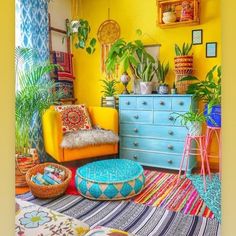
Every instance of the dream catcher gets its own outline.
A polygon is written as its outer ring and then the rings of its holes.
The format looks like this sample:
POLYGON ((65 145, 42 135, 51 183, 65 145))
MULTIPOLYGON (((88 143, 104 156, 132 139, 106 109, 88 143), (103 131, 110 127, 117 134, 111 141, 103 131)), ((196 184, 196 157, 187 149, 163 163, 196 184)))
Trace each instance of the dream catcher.
POLYGON ((98 40, 101 44, 102 49, 101 50, 101 69, 103 73, 106 72, 105 67, 105 62, 107 58, 109 51, 112 45, 120 36, 120 27, 119 25, 116 21, 112 20, 109 19, 109 8, 108 10, 108 20, 104 21, 100 26, 97 33, 98 40))

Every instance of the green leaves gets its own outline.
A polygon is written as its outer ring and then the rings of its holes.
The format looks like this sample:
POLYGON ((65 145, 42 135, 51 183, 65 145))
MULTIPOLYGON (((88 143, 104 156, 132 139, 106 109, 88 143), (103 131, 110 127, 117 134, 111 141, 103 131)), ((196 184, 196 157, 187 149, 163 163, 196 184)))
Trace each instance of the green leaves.
MULTIPOLYGON (((73 38, 75 41, 76 37, 77 39, 74 45, 77 48, 85 49, 86 47, 86 51, 89 55, 90 54, 94 53, 95 50, 96 40, 97 39, 93 38, 89 41, 89 45, 86 44, 88 44, 89 36, 91 29, 89 24, 87 20, 81 19, 78 21, 72 21, 67 24, 67 37, 73 38)), ((64 39, 63 40, 64 42, 64 39)))
POLYGON ((165 79, 169 71, 169 63, 167 63, 165 64, 163 60, 162 64, 159 59, 158 62, 157 77, 158 81, 163 84, 165 83, 165 79))
POLYGON ((112 80, 107 79, 104 79, 100 81, 104 84, 101 86, 105 89, 102 91, 101 91, 105 97, 114 96, 116 93, 116 84, 120 83, 119 82, 115 80, 111 79, 112 80))
POLYGON ((190 94, 194 94, 197 99, 200 99, 207 103, 209 103, 213 105, 216 105, 221 104, 221 66, 219 66, 215 65, 207 74, 205 80, 202 81, 197 78, 193 76, 188 76, 181 79, 180 81, 192 81, 197 80, 198 82, 189 85, 188 88, 187 93, 190 94))
MULTIPOLYGON (((46 109, 55 102, 61 97, 61 93, 55 92, 55 83, 49 78, 48 74, 53 71, 55 67, 59 68, 60 66, 47 62, 39 64, 36 64, 32 62, 28 64, 30 68, 24 69, 17 68, 16 77, 16 81, 18 86, 16 91, 15 98, 15 110, 16 132, 16 150, 20 152, 25 148, 28 149, 31 145, 32 140, 30 134, 31 133, 33 116, 37 113, 41 116, 46 109)), ((23 50, 19 51, 17 48, 16 53, 16 60, 20 60, 24 63, 32 58, 30 54, 31 54, 31 50, 23 50), (25 57, 28 60, 24 60, 25 57)))
POLYGON ((188 55, 190 52, 192 48, 192 44, 184 43, 183 44, 181 49, 176 43, 174 47, 175 47, 175 52, 176 56, 181 56, 188 55))

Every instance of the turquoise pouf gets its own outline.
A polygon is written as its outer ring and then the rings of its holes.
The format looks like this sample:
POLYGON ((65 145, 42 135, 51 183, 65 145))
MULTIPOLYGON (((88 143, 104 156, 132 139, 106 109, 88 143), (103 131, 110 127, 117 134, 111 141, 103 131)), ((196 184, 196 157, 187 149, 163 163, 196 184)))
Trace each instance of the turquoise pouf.
POLYGON ((76 187, 79 193, 85 197, 90 199, 99 200, 115 200, 126 199, 134 196, 140 193, 144 186, 145 182, 145 178, 142 166, 134 161, 123 159, 111 159, 109 160, 98 161, 91 163, 87 164, 77 169, 75 179, 76 187))

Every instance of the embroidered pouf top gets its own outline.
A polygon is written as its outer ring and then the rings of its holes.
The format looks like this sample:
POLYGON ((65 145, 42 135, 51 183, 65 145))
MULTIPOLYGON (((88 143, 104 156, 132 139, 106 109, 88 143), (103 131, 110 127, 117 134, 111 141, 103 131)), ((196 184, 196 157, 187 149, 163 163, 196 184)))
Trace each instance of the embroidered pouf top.
POLYGON ((124 199, 129 198, 140 193, 144 186, 145 182, 145 178, 142 166, 136 162, 130 160, 122 159, 112 159, 108 160, 105 160, 93 162, 85 165, 77 169, 75 179, 77 189, 82 196, 92 199, 101 200, 113 200, 124 199))

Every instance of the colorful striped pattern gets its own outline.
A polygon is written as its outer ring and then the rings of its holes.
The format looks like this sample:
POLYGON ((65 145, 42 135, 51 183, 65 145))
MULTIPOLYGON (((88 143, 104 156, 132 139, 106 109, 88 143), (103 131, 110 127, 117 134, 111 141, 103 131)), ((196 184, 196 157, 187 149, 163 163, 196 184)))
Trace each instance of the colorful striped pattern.
POLYGON ((221 225, 216 219, 212 219, 196 216, 192 216, 177 212, 170 211, 160 207, 149 206, 142 204, 137 204, 131 201, 93 201, 80 196, 64 195, 55 199, 40 199, 28 196, 28 201, 32 202, 32 203, 46 207, 50 209, 64 214, 77 219, 87 224, 92 228, 97 226, 101 226, 118 229, 132 233, 138 236, 214 236, 220 236, 221 225))
POLYGON ((150 170, 145 170, 146 182, 146 186, 140 194, 131 200, 137 203, 144 204, 146 205, 162 207, 169 210, 181 212, 185 214, 196 215, 202 216, 210 218, 214 218, 213 212, 207 207, 205 203, 200 197, 197 191, 189 179, 186 178, 181 180, 178 185, 175 184, 177 180, 177 174, 167 173, 150 170))

